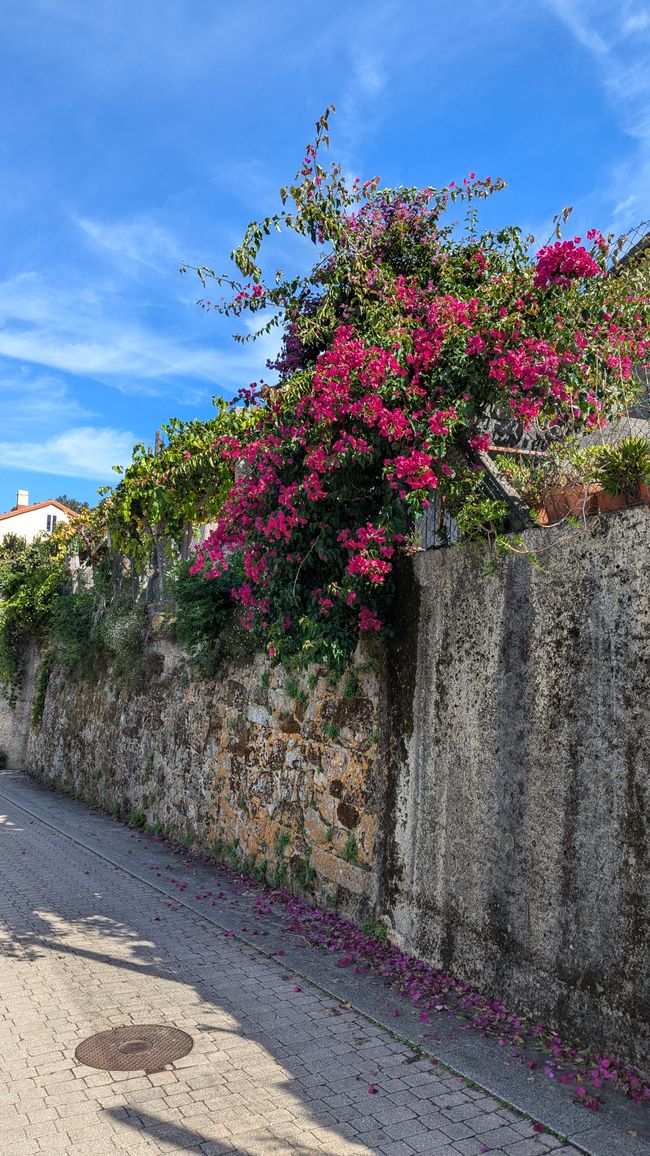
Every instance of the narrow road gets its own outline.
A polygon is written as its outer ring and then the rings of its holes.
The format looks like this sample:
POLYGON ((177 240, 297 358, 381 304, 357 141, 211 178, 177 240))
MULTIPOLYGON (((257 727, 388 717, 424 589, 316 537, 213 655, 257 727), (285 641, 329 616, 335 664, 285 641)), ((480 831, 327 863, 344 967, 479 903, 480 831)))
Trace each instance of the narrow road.
MULTIPOLYGON (((30 787, 16 776, 0 777, 0 1150, 4 1156, 167 1153, 303 1154, 474 1156, 488 1152, 520 1156, 576 1153, 579 1149, 533 1129, 532 1123, 475 1087, 422 1057, 345 1003, 299 977, 279 959, 271 959, 216 927, 214 923, 161 893, 153 871, 151 884, 110 861, 111 830, 123 858, 125 830, 75 803, 30 787), (99 1070, 75 1060, 75 1048, 86 1038, 117 1026, 167 1024, 190 1034, 194 1044, 189 1054, 157 1072, 99 1070), (97 851, 53 828, 76 808, 87 839, 96 826, 97 851)), ((147 843, 136 839, 132 855, 147 858, 147 843)))

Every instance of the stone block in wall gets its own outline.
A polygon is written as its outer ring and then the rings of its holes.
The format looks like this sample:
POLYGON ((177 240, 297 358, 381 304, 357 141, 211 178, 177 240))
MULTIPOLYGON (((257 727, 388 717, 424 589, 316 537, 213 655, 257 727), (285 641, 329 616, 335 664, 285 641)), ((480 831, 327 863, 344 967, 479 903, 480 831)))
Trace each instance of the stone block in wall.
POLYGON ((311 863, 320 877, 361 897, 369 897, 372 893, 373 878, 370 872, 352 863, 347 862, 322 846, 317 846, 312 849, 311 863))

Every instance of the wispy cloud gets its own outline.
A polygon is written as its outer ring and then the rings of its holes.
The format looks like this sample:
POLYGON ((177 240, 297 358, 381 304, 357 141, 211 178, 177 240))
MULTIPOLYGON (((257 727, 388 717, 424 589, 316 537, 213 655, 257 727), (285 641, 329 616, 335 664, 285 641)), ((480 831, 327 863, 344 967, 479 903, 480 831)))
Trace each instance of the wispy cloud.
POLYGON ((125 465, 130 460, 132 448, 135 439, 132 433, 107 427, 80 426, 72 428, 42 441, 16 441, 0 440, 0 466, 12 467, 71 478, 80 478, 109 483, 112 477, 112 465, 125 465))
POLYGON ((603 199, 607 201, 614 228, 625 228, 637 218, 646 217, 650 214, 650 25, 650 7, 632 0, 541 0, 558 17, 581 46, 589 52, 598 66, 606 96, 623 129, 635 142, 632 155, 604 175, 603 199))
POLYGON ((644 6, 643 7, 629 13, 623 20, 622 27, 622 31, 624 35, 629 35, 647 30, 650 26, 650 10, 644 6))
POLYGON ((581 45, 597 55, 606 55, 608 50, 607 42, 600 33, 598 25, 597 11, 601 6, 598 2, 594 3, 583 4, 580 0, 544 0, 548 5, 568 28, 581 45))
POLYGON ((115 257, 124 258, 129 262, 145 265, 158 271, 168 270, 171 265, 181 263, 182 244, 176 241, 168 231, 150 219, 144 218, 128 221, 119 221, 111 223, 85 218, 75 218, 75 223, 95 246, 115 257))
MULTIPOLYGON (((133 306, 126 315, 120 292, 109 289, 66 289, 49 284, 41 274, 31 273, 0 283, 0 313, 4 316, 0 329, 0 355, 21 364, 26 363, 77 376, 89 376, 124 392, 151 395, 183 392, 187 384, 195 396, 200 382, 210 386, 210 392, 226 391, 241 383, 248 373, 258 371, 264 364, 265 351, 259 351, 257 346, 238 347, 231 343, 224 349, 197 338, 193 306, 188 321, 189 333, 174 333, 133 320, 133 306)), ((205 329, 208 334, 211 318, 205 320, 205 329)))
POLYGON ((33 438, 36 434, 44 436, 65 425, 89 421, 97 415, 72 396, 66 382, 51 373, 34 372, 27 366, 15 366, 10 362, 0 363, 0 437, 21 439, 29 436, 33 438))

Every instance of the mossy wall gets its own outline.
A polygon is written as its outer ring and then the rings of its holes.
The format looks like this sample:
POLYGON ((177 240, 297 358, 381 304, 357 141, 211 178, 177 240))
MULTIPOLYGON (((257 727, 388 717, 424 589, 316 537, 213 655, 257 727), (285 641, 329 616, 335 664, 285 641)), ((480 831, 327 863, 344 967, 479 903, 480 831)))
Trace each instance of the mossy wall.
POLYGON ((539 553, 540 569, 518 555, 486 575, 483 558, 463 548, 418 556, 403 578, 389 676, 383 829, 386 834, 380 902, 389 913, 400 940, 424 958, 573 1035, 647 1063, 649 1037, 650 773, 650 510, 644 508, 602 518, 586 532, 563 527, 551 532, 530 532, 528 544, 550 548, 539 553))

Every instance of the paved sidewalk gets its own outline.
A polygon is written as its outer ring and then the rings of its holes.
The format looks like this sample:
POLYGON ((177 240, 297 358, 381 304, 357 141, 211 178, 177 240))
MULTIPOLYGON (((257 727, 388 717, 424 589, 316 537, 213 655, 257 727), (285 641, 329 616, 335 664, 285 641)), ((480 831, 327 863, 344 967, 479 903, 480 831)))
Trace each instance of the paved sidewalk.
MULTIPOLYGON (((74 802, 42 791, 20 776, 0 776, 0 915, 3 925, 0 941, 0 1150, 3 1155, 138 1153, 339 1154, 470 1156, 490 1151, 516 1156, 586 1151, 534 1130, 531 1123, 487 1094, 424 1059, 381 1027, 297 975, 296 971, 226 934, 200 913, 164 895, 149 844, 139 837, 126 849, 131 833, 74 802), (80 1065, 73 1056, 79 1041, 120 1024, 166 1023, 187 1031, 195 1041, 191 1053, 157 1074, 103 1072, 80 1065), (127 861, 134 874, 116 864, 127 861)), ((232 914, 233 896, 223 891, 224 915, 232 914)))

